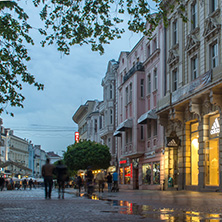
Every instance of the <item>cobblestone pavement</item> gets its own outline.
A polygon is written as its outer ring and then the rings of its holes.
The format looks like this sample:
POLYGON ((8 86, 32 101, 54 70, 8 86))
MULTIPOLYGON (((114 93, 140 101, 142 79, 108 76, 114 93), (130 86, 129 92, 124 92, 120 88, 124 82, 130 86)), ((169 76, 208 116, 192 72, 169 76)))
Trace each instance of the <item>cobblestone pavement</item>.
POLYGON ((77 221, 104 221, 108 222, 115 221, 155 221, 211 221, 213 222, 222 220, 222 193, 206 193, 182 191, 148 191, 122 190, 116 193, 109 193, 106 191, 103 193, 94 192, 96 194, 89 198, 83 196, 83 192, 79 198, 75 189, 66 189, 65 199, 57 199, 57 190, 53 190, 51 200, 45 200, 43 187, 37 189, 16 191, 18 190, 0 192, 0 207, 1 217, 0 221, 8 221, 12 222, 29 221, 77 221))

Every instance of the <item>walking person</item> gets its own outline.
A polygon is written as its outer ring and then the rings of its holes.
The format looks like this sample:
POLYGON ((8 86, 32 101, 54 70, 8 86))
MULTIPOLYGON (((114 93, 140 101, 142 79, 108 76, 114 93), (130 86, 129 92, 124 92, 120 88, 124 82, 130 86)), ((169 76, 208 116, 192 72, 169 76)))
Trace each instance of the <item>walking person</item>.
POLYGON ((46 164, 42 166, 42 176, 44 177, 45 193, 45 199, 51 199, 51 195, 53 182, 53 174, 55 167, 53 164, 50 164, 50 160, 48 157, 46 160, 46 164))
POLYGON ((91 166, 88 166, 87 171, 85 177, 86 181, 86 185, 88 194, 92 194, 93 192, 93 182, 94 176, 92 172, 91 166))
POLYGON ((1 175, 0 180, 0 188, 2 192, 4 188, 5 181, 4 177, 1 175))
POLYGON ((65 182, 68 181, 68 171, 67 166, 63 164, 61 160, 59 160, 57 165, 56 166, 56 170, 55 170, 57 178, 57 182, 59 187, 58 190, 58 198, 62 197, 63 200, 64 198, 64 192, 65 186, 65 182))
POLYGON ((79 190, 79 194, 80 196, 81 188, 83 185, 83 181, 80 175, 79 174, 76 180, 76 183, 79 190))
POLYGON ((22 183, 23 185, 24 190, 26 190, 27 184, 27 180, 25 178, 22 183))
POLYGON ((116 193, 119 189, 118 186, 118 174, 116 170, 113 174, 113 189, 116 193))
POLYGON ((109 172, 107 176, 108 192, 111 192, 112 186, 112 182, 113 178, 110 172, 109 172))
POLYGON ((29 185, 30 189, 31 190, 34 183, 33 182, 32 177, 29 181, 29 185))
POLYGON ((105 179, 105 177, 103 172, 104 171, 100 172, 96 175, 96 181, 98 182, 99 188, 99 193, 101 189, 102 193, 103 191, 105 179))

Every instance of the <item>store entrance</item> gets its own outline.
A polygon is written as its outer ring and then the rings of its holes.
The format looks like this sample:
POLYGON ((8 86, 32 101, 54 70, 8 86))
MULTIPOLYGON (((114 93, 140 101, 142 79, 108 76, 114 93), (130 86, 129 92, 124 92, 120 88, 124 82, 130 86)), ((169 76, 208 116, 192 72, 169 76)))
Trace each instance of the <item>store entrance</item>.
POLYGON ((139 189, 139 171, 137 167, 135 170, 134 168, 133 176, 134 174, 133 178, 134 176, 133 181, 133 189, 139 189))

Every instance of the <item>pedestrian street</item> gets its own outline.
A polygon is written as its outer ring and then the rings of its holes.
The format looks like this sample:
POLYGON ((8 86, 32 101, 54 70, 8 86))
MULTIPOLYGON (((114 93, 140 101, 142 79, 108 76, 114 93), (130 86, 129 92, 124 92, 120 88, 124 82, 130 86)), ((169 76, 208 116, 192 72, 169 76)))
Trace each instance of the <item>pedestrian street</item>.
POLYGON ((1 221, 69 221, 135 221, 196 221, 219 222, 222 218, 222 193, 218 192, 206 192, 172 191, 125 190, 118 192, 108 192, 105 189, 104 193, 95 192, 92 196, 88 197, 85 195, 83 189, 79 197, 78 191, 72 188, 65 189, 65 199, 58 199, 57 189, 53 189, 51 199, 44 200, 44 188, 38 188, 30 190, 5 190, 0 193, 0 203, 1 221))

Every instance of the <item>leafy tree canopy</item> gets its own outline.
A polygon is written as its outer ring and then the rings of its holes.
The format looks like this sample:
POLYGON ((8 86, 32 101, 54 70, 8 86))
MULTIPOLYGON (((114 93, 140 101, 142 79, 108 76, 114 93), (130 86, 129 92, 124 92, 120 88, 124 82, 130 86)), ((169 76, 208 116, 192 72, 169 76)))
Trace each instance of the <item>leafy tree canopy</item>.
MULTIPOLYGON (((182 1, 178 0, 173 1, 153 0, 33 0, 33 4, 41 9, 40 18, 44 23, 46 27, 38 29, 40 33, 44 37, 41 43, 42 46, 54 44, 57 45, 57 50, 67 55, 70 53, 70 47, 76 44, 81 45, 86 44, 90 44, 93 51, 97 51, 104 54, 104 45, 117 38, 120 38, 124 30, 120 24, 124 22, 125 13, 130 16, 127 20, 128 25, 128 29, 136 33, 141 32, 149 36, 156 27, 161 19, 167 26, 167 13, 173 10, 177 2, 179 4, 178 11, 184 20, 187 18, 183 15, 185 8, 182 1), (146 25, 148 22, 150 25, 148 31, 146 25)), ((25 45, 34 45, 34 42, 28 31, 33 28, 28 22, 28 13, 21 8, 19 0, 0 1, 0 85, 0 114, 6 110, 6 105, 23 107, 23 102, 25 98, 21 92, 23 83, 27 83, 35 86, 39 90, 43 90, 44 86, 36 81, 34 76, 27 71, 27 64, 31 59, 25 45)))
POLYGON ((109 150, 109 148, 105 145, 90 141, 81 141, 78 143, 76 143, 72 145, 68 146, 67 150, 64 154, 64 160, 69 169, 74 170, 87 169, 88 166, 92 166, 93 169, 105 169, 109 167, 110 165, 111 156, 109 150))

